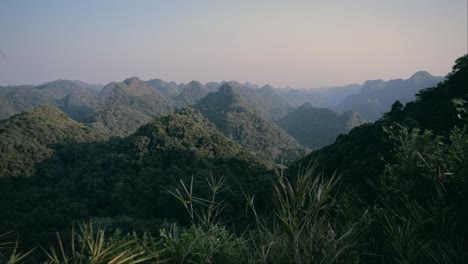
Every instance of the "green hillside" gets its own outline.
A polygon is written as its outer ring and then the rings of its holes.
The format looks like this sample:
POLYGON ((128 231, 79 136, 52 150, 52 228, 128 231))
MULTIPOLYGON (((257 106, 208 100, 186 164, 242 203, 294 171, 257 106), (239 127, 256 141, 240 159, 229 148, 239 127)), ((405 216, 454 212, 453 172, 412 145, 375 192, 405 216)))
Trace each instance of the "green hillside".
POLYGON ((226 83, 216 92, 209 94, 198 103, 194 107, 204 115, 209 120, 225 135, 247 148, 266 158, 279 163, 283 162, 286 164, 300 157, 304 153, 299 144, 279 127, 270 121, 259 112, 247 103, 230 85, 226 83))
POLYGON ((354 127, 363 124, 364 121, 359 114, 352 112, 348 112, 340 114, 329 109, 313 107, 310 103, 307 103, 290 112, 287 116, 279 120, 278 123, 285 131, 299 142, 303 146, 310 149, 316 149, 324 146, 333 143, 338 135, 347 133, 354 127))
MULTIPOLYGON (((21 140, 31 144, 63 141, 52 149, 56 153, 51 156, 52 150, 41 145, 39 150, 33 149, 29 152, 37 151, 41 158, 34 161, 36 170, 32 170, 29 162, 15 163, 14 176, 34 173, 29 179, 4 177, 0 178, 0 209, 4 212, 9 212, 1 220, 1 232, 5 230, 17 230, 26 241, 47 239, 55 230, 67 230, 73 222, 93 217, 103 225, 113 228, 119 227, 129 231, 134 230, 143 232, 145 230, 157 232, 165 220, 186 222, 188 220, 183 210, 168 192, 180 184, 179 180, 190 181, 193 176, 196 193, 207 193, 206 178, 214 177, 218 179, 224 176, 226 185, 222 196, 228 206, 223 210, 226 216, 241 218, 238 212, 243 209, 245 196, 238 189, 242 185, 246 192, 265 197, 271 190, 269 184, 272 178, 272 164, 257 158, 238 144, 228 139, 216 130, 213 125, 192 109, 184 109, 172 114, 159 117, 141 127, 131 136, 121 139, 117 138, 106 142, 92 143, 92 138, 85 133, 85 128, 66 118, 55 125, 54 133, 44 139, 32 139, 34 133, 45 134, 38 126, 51 127, 46 116, 63 118, 64 114, 53 108, 42 108, 35 111, 33 117, 19 116, 2 123, 12 132, 14 128, 28 126, 34 116, 42 118, 35 121, 34 132, 27 130, 21 140), (78 135, 75 140, 62 140, 65 132, 69 135, 78 135)), ((16 162, 29 159, 19 153, 13 157, 16 162)), ((1 160, 8 163, 11 159, 1 160)))
POLYGON ((106 135, 89 127, 70 119, 67 115, 55 107, 49 106, 40 106, 40 107, 27 111, 0 122, 0 151, 1 155, 0 164, 0 176, 29 176, 33 174, 35 170, 35 165, 49 158, 53 155, 54 151, 51 145, 59 143, 72 143, 96 141, 105 139, 106 135))

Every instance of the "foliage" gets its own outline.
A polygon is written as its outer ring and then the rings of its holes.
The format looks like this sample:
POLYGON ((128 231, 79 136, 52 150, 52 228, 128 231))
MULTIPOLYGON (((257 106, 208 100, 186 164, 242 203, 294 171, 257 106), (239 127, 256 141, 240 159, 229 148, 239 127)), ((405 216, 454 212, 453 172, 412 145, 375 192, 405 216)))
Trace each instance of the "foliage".
POLYGON ((396 144, 395 163, 387 166, 381 178, 381 202, 386 210, 383 221, 384 231, 384 252, 386 256, 391 256, 396 263, 465 263, 468 258, 468 245, 465 238, 468 231, 465 224, 468 219, 467 211, 464 202, 468 194, 467 182, 468 150, 468 134, 466 130, 456 128, 451 131, 448 142, 428 131, 422 132, 417 129, 410 129, 403 127, 398 127, 388 132, 396 144))
POLYGON ((182 91, 175 99, 179 103, 184 106, 191 106, 197 103, 208 94, 208 90, 199 82, 195 81, 192 81, 185 85, 183 90, 182 91))
POLYGON ((97 92, 89 88, 90 85, 85 83, 65 80, 58 80, 35 86, 26 86, 28 85, 0 87, 0 115, 0 119, 5 119, 16 114, 44 105, 52 105, 58 107, 72 117, 77 119, 81 119, 95 107, 97 96, 97 92))
POLYGON ((35 109, 21 113, 7 120, 0 122, 0 177, 5 176, 29 176, 33 174, 35 169, 35 165, 51 157, 54 152, 50 145, 65 142, 72 143, 96 141, 107 139, 107 135, 82 124, 72 120, 62 112, 56 108, 51 106, 42 106, 35 109))
POLYGON ((340 114, 325 108, 317 108, 308 103, 306 103, 288 114, 287 116, 277 122, 287 133, 293 137, 303 146, 311 149, 315 149, 333 143, 333 142, 339 134, 344 134, 354 127, 363 124, 364 121, 359 114, 352 112, 348 112, 340 114))
POLYGON ((216 125, 216 128, 228 137, 239 143, 241 145, 255 152, 263 158, 271 160, 278 163, 284 162, 286 164, 302 156, 304 152, 299 144, 278 126, 269 121, 260 113, 251 106, 228 84, 224 84, 218 92, 211 93, 194 106, 198 110, 209 120, 216 125))
POLYGON ((171 115, 159 117, 141 128, 131 136, 123 139, 115 138, 106 142, 57 144, 54 148, 55 155, 35 165, 36 173, 29 178, 17 177, 18 178, 0 177, 0 208, 6 215, 0 219, 1 230, 14 230, 21 233, 26 243, 48 241, 56 230, 62 232, 70 226, 72 222, 93 217, 101 223, 113 227, 122 227, 126 231, 136 230, 140 232, 149 231, 156 234, 165 219, 185 223, 189 221, 180 207, 167 191, 176 186, 180 179, 185 180, 193 179, 196 190, 202 193, 208 193, 210 188, 202 183, 208 175, 224 175, 228 186, 222 196, 226 201, 226 207, 223 214, 233 217, 233 221, 242 221, 237 212, 242 209, 244 196, 238 187, 244 185, 246 190, 261 197, 267 197, 271 189, 268 183, 272 176, 271 164, 259 159, 234 142, 226 138, 198 113, 191 109, 185 109, 171 115))
POLYGON ((385 133, 383 128, 391 126, 395 123, 412 128, 418 128, 422 130, 431 130, 435 134, 445 139, 454 127, 463 127, 467 120, 463 110, 468 106, 459 103, 468 100, 468 68, 464 62, 468 54, 456 60, 459 62, 445 80, 434 87, 421 90, 417 95, 415 101, 407 103, 404 107, 394 105, 393 109, 373 124, 364 124, 353 129, 346 135, 340 135, 334 143, 310 154, 305 158, 293 165, 291 170, 295 171, 298 166, 310 163, 310 160, 317 160, 323 167, 327 173, 336 170, 344 171, 343 180, 348 182, 350 187, 366 193, 369 199, 375 199, 377 195, 374 190, 368 188, 368 181, 375 185, 378 181, 378 177, 383 171, 387 163, 395 163, 391 151, 394 143, 385 133))
POLYGON ((110 263, 120 264, 127 263, 148 263, 151 259, 151 263, 159 263, 159 258, 160 252, 153 252, 148 245, 148 241, 142 241, 135 235, 128 235, 122 236, 118 229, 112 237, 106 237, 103 229, 94 229, 92 223, 80 225, 80 231, 77 235, 72 227, 70 242, 67 247, 57 232, 57 248, 51 246, 49 250, 43 249, 45 254, 49 260, 45 262, 50 264, 71 263, 87 263, 91 264, 110 263))

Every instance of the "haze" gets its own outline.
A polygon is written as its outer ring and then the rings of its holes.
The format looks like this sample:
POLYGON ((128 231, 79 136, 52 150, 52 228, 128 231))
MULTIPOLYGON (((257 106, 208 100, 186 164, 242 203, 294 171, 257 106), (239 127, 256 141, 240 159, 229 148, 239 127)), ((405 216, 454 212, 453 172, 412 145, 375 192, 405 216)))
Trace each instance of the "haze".
POLYGON ((444 75, 450 70, 454 60, 467 52, 467 0, 441 1, 437 0, 387 1, 358 0, 352 1, 229 1, 93 1, 45 1, 1 0, 0 5, 0 85, 36 84, 57 79, 77 79, 92 83, 105 83, 135 76, 145 79, 158 78, 180 82, 233 80, 256 83, 262 85, 268 83, 278 87, 318 87, 340 85, 374 79, 407 78, 417 70, 426 70, 435 75, 444 75))

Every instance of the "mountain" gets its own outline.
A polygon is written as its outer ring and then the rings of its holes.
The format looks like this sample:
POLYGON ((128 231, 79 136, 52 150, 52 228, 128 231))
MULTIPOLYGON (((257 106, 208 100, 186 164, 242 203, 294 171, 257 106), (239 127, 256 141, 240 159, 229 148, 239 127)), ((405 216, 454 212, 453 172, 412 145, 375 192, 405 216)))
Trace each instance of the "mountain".
POLYGON ((206 83, 205 84, 205 89, 206 89, 210 92, 212 92, 216 91, 220 88, 222 84, 221 84, 217 82, 208 82, 206 83))
POLYGON ((151 79, 153 80, 148 80, 147 83, 158 90, 164 95, 168 97, 173 98, 180 94, 181 90, 179 86, 174 82, 166 82, 162 80, 158 79, 151 79))
POLYGON ((79 121, 83 121, 87 119, 99 106, 99 94, 97 91, 90 89, 74 89, 64 97, 56 101, 54 105, 55 105, 70 116, 73 119, 79 121))
MULTIPOLYGON (((206 178, 225 179, 225 185, 218 197, 226 202, 223 214, 237 218, 241 218, 239 212, 244 209, 245 197, 238 189, 241 185, 246 192, 260 198, 269 196, 270 182, 273 176, 272 164, 256 157, 252 153, 223 135, 208 121, 193 109, 182 109, 173 114, 160 116, 139 128, 134 134, 124 138, 115 138, 105 142, 64 144, 57 148, 55 155, 37 165, 37 169, 32 177, 27 179, 0 178, 0 207, 6 214, 0 220, 1 228, 8 228, 22 234, 22 239, 36 241, 46 238, 56 231, 66 232, 73 222, 91 218, 104 226, 111 227, 119 226, 125 230, 156 232, 168 221, 188 221, 185 210, 168 191, 180 187, 180 180, 189 185, 192 178, 194 182, 193 192, 199 194, 209 194, 209 188, 206 182, 206 178)), ((42 116, 48 112, 39 115, 45 123, 39 121, 38 125, 47 126, 48 121, 42 116)), ((81 127, 74 127, 73 131, 81 127)))
MULTIPOLYGON (((385 166, 394 162, 393 150, 397 142, 389 137, 388 130, 398 125, 404 126, 410 129, 416 128, 422 130, 429 130, 448 141, 448 136, 453 128, 466 126, 468 118, 468 108, 466 103, 468 99, 468 54, 457 60, 452 72, 448 74, 447 78, 432 88, 423 89, 418 92, 414 101, 409 102, 404 105, 398 101, 391 106, 391 110, 373 124, 369 123, 353 128, 348 134, 339 136, 334 143, 310 154, 291 166, 293 171, 314 161, 319 162, 327 172, 331 173, 337 170, 343 173, 343 180, 352 186, 366 192, 369 196, 376 195, 369 186, 369 182, 373 184, 377 184, 385 166)), ((409 81, 394 81, 401 84, 409 82, 419 86, 426 86, 427 73, 415 74, 409 81)), ((377 81, 372 84, 372 88, 379 84, 386 89, 391 86, 387 83, 377 81)), ((374 88, 382 92, 382 88, 374 88)))
POLYGON ((278 121, 278 123, 285 131, 299 142, 303 146, 312 149, 319 148, 332 143, 338 135, 346 133, 354 127, 363 124, 364 120, 356 112, 346 112, 341 114, 326 108, 319 108, 313 107, 311 103, 306 103, 288 114, 287 116, 278 121))
POLYGON ((0 101, 2 101, 3 107, 0 107, 0 118, 5 119, 15 114, 43 105, 53 105, 58 107, 74 118, 81 119, 88 114, 95 107, 96 103, 97 92, 85 86, 84 83, 74 81, 62 80, 58 80, 40 85, 34 86, 21 85, 23 86, 14 86, 0 87, 0 101))
POLYGON ((279 163, 283 161, 288 163, 298 158, 304 153, 299 144, 279 127, 270 121, 257 110, 251 106, 226 82, 217 92, 210 93, 193 107, 198 110, 220 130, 223 134, 249 149, 256 152, 263 157, 279 163))
POLYGON ((238 82, 234 81, 224 82, 225 85, 226 83, 247 102, 258 110, 270 120, 275 121, 285 116, 289 110, 289 106, 286 100, 274 92, 272 86, 266 85, 259 89, 253 89, 243 85, 238 82))
POLYGON ((381 117, 383 113, 389 111, 392 104, 398 100, 404 104, 415 99, 415 95, 421 90, 425 88, 431 87, 443 80, 443 77, 436 77, 424 71, 421 71, 414 74, 407 80, 397 79, 388 81, 376 80, 366 81, 363 85, 359 93, 350 95, 346 98, 335 108, 340 111, 354 111, 359 113, 367 120, 374 121, 381 117))
POLYGON ((175 99, 178 102, 182 105, 186 106, 190 106, 195 104, 199 102, 202 98, 206 96, 209 92, 204 86, 204 85, 197 81, 192 81, 187 84, 184 87, 182 91, 175 99))
POLYGON ((69 118, 65 113, 54 107, 50 106, 42 106, 26 111, 0 122, 0 151, 1 155, 0 164, 0 176, 29 176, 33 174, 35 165, 51 157, 54 152, 50 145, 61 143, 86 142, 106 139, 106 135, 90 128, 69 118))
POLYGON ((118 83, 114 82, 109 84, 104 87, 99 95, 100 106, 87 120, 88 123, 99 123, 108 129, 112 135, 119 136, 126 136, 133 132, 141 125, 147 122, 153 117, 163 114, 171 113, 175 107, 174 101, 170 98, 164 95, 146 82, 142 81, 135 77, 126 79, 124 82, 118 83))
POLYGON ((101 90, 100 97, 101 103, 106 106, 111 105, 128 106, 145 114, 151 116, 156 116, 162 114, 171 112, 174 107, 174 103, 171 99, 164 95, 147 83, 135 77, 129 78, 119 84, 114 82, 107 85, 101 90))
POLYGON ((279 89, 277 88, 273 90, 281 96, 285 98, 290 106, 296 108, 306 103, 310 103, 316 107, 333 109, 345 99, 349 95, 358 93, 361 89, 361 85, 356 84, 344 85, 346 86, 334 87, 317 88, 309 89, 306 88, 302 89, 279 89))
POLYGON ((94 113, 88 118, 86 123, 113 136, 125 137, 131 134, 136 131, 139 127, 147 123, 152 120, 152 117, 137 110, 131 107, 127 106, 121 106, 117 104, 115 105, 110 105, 106 107, 101 109, 94 113))
POLYGON ((74 82, 80 86, 84 88, 85 88, 99 92, 104 86, 105 85, 99 84, 90 84, 79 80, 75 80, 72 82, 74 82))

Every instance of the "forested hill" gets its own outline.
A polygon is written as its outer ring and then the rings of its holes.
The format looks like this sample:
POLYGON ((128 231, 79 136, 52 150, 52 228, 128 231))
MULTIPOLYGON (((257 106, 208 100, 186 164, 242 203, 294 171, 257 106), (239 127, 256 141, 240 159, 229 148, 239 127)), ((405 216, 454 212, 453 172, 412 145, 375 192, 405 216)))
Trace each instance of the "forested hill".
POLYGON ((175 98, 176 102, 177 102, 184 106, 190 106, 195 104, 208 94, 209 91, 204 87, 204 85, 197 81, 192 81, 185 85, 181 93, 175 98))
MULTIPOLYGON (((242 186, 246 192, 262 197, 268 196, 273 172, 273 164, 260 159, 217 131, 214 126, 193 109, 182 109, 173 114, 159 117, 138 129, 133 135, 122 139, 116 138, 110 141, 97 143, 88 142, 64 143, 55 146, 55 154, 37 160, 35 174, 27 179, 20 177, 0 177, 0 209, 5 213, 0 221, 0 232, 7 230, 15 230, 21 234, 23 239, 41 239, 56 231, 68 229, 73 221, 80 221, 92 217, 105 226, 123 228, 128 231, 135 230, 145 230, 157 232, 164 219, 176 218, 181 221, 187 221, 185 213, 168 191, 179 186, 181 180, 188 184, 193 176, 195 192, 200 193, 208 193, 206 178, 226 178, 226 187, 223 196, 228 205, 224 211, 226 215, 237 217, 239 211, 243 209, 245 197, 238 189, 242 186)), ((82 130, 82 126, 63 125, 71 136, 82 130)), ((31 121, 18 118, 8 120, 8 124, 16 123, 20 127, 24 126, 31 121)), ((31 171, 23 169, 16 171, 16 175, 23 175, 31 171)), ((34 142, 27 138, 22 138, 29 144, 34 142)), ((17 162, 26 157, 16 157, 17 162)))
POLYGON ((51 157, 54 151, 51 145, 59 143, 71 143, 101 141, 109 138, 105 133, 79 123, 71 119, 64 113, 55 107, 49 106, 40 106, 40 107, 27 111, 0 122, 0 176, 29 176, 33 174, 35 165, 51 157))
POLYGON ((108 130, 109 133, 114 136, 126 136, 134 132, 137 128, 146 123, 154 117, 173 112, 176 107, 174 101, 147 83, 135 77, 126 79, 123 83, 111 83, 105 86, 99 95, 100 104, 94 111, 86 121, 93 124, 98 127, 102 127, 108 130))
POLYGON ((266 158, 279 163, 283 162, 288 163, 300 157, 305 154, 300 145, 278 126, 270 121, 259 112, 247 103, 229 84, 225 83, 217 92, 210 93, 197 104, 194 107, 204 115, 209 120, 216 125, 217 129, 230 138, 247 148, 266 158))
POLYGON ((5 119, 13 115, 33 108, 42 105, 54 105, 60 107, 70 115, 80 119, 84 116, 79 111, 79 106, 83 106, 87 107, 80 110, 88 111, 88 105, 93 105, 93 103, 98 94, 98 92, 89 88, 90 85, 80 82, 65 80, 58 80, 35 86, 29 85, 0 87, 0 119, 5 119), (72 98, 78 98, 77 94, 82 96, 79 101, 75 101, 71 98, 65 99, 68 95, 74 94, 72 98), (73 103, 78 103, 76 108, 73 103))
POLYGON ((467 124, 468 112, 468 56, 466 55, 457 60, 451 73, 449 73, 446 80, 433 87, 422 90, 416 96, 416 100, 408 103, 404 106, 398 101, 392 105, 391 110, 373 124, 364 124, 351 130, 348 134, 339 136, 334 143, 310 154, 292 167, 296 169, 298 165, 305 166, 310 163, 317 161, 330 173, 336 170, 344 173, 343 179, 353 186, 361 186, 369 192, 372 190, 367 181, 376 183, 386 164, 391 164, 394 160, 393 151, 395 142, 389 138, 389 133, 385 131, 399 124, 409 128, 415 128, 432 131, 437 135, 447 138, 450 131, 455 127, 461 128, 467 124))
POLYGON ((316 149, 324 146, 333 143, 336 138, 339 134, 344 134, 354 127, 363 124, 364 122, 363 118, 357 113, 353 112, 338 113, 330 109, 313 107, 310 103, 305 103, 305 104, 292 111, 286 116, 278 121, 278 123, 285 131, 299 142, 303 146, 310 149, 316 149))
POLYGON ((271 86, 267 85, 261 88, 254 89, 254 86, 250 85, 243 85, 238 82, 234 81, 222 83, 227 84, 249 104, 255 108, 259 111, 271 121, 276 121, 286 115, 290 109, 290 107, 286 99, 274 92, 271 86))

